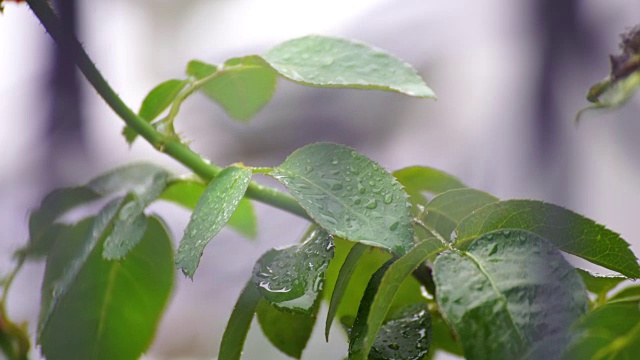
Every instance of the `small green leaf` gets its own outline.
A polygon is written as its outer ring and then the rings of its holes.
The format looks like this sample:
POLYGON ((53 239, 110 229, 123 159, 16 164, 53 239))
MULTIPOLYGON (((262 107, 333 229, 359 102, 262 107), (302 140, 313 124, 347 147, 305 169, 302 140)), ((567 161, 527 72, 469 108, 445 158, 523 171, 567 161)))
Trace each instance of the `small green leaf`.
POLYGON ((386 249, 401 256, 413 247, 414 232, 410 210, 410 204, 402 187, 388 172, 376 163, 346 146, 328 143, 319 143, 306 146, 293 152, 283 164, 269 173, 286 186, 293 196, 315 221, 332 235, 386 249))
POLYGON ((596 274, 586 270, 581 269, 577 269, 577 270, 583 281, 588 291, 597 295, 604 297, 607 293, 613 289, 622 282, 628 278, 620 275, 606 275, 596 274))
POLYGON ((626 287, 615 294, 609 299, 609 302, 614 302, 631 301, 640 302, 640 286, 632 286, 626 287))
POLYGON ((263 255, 256 263, 253 270, 253 281, 263 297, 278 309, 308 314, 312 312, 318 298, 323 288, 326 270, 334 254, 333 238, 322 229, 316 229, 310 233, 303 243, 279 250, 272 249, 263 255))
POLYGON ((251 170, 234 166, 230 166, 222 170, 209 184, 200 198, 188 224, 176 255, 176 265, 186 275, 192 278, 198 266, 203 250, 209 242, 225 225, 236 209, 247 188, 252 176, 251 170))
POLYGON ((405 191, 409 194, 411 203, 426 206, 427 201, 421 193, 426 192, 437 195, 447 191, 466 187, 462 182, 453 176, 438 170, 432 168, 419 166, 413 166, 394 171, 393 176, 405 187, 405 191))
MULTIPOLYGON (((312 332, 316 321, 316 314, 310 315, 280 311, 271 305, 266 300, 261 300, 256 310, 257 319, 264 334, 274 346, 287 355, 299 360, 312 332)), ((316 313, 318 308, 316 306, 316 313)))
POLYGON ((589 360, 612 359, 636 359, 640 351, 640 307, 638 301, 624 302, 612 303, 599 307, 578 321, 572 329, 575 335, 572 342, 562 358, 568 360, 581 359, 589 360))
POLYGON ((217 66, 210 64, 197 60, 193 60, 188 63, 187 67, 186 72, 189 76, 193 76, 197 79, 201 79, 212 74, 219 69, 217 66))
POLYGON ((467 251, 454 251, 441 253, 434 265, 434 274, 437 290, 437 302, 444 316, 453 327, 463 345, 465 356, 472 359, 536 359, 557 358, 567 344, 569 327, 587 311, 588 300, 584 286, 575 270, 550 243, 537 235, 523 230, 504 230, 485 234, 473 242, 467 251))
POLYGON ((329 308, 325 325, 325 336, 327 343, 329 340, 329 335, 331 326, 339 307, 340 303, 350 281, 352 276, 356 269, 360 259, 367 248, 367 246, 358 242, 351 249, 340 269, 332 294, 329 308))
POLYGON ((629 244, 616 233, 593 221, 578 214, 558 206, 538 201, 528 200, 510 200, 493 203, 476 211, 462 221, 456 230, 458 239, 455 243, 457 247, 463 248, 472 240, 484 233, 503 228, 511 228, 527 230, 537 234, 550 241, 561 250, 577 256, 632 278, 640 278, 640 267, 635 256, 629 248, 629 244))
MULTIPOLYGON (((145 98, 138 113, 139 116, 148 122, 151 122, 159 116, 162 112, 168 108, 182 90, 188 83, 188 80, 179 80, 173 79, 164 82, 152 89, 145 98)), ((128 126, 124 126, 123 133, 127 142, 131 145, 138 135, 137 132, 128 126)))
POLYGON ((440 351, 456 355, 460 357, 464 356, 460 343, 456 341, 454 333, 446 322, 438 312, 432 312, 431 316, 432 338, 428 356, 425 360, 435 359, 437 355, 440 351))
POLYGON ((386 360, 390 359, 405 360, 422 360, 429 351, 431 342, 431 322, 430 313, 426 304, 417 304, 408 307, 393 315, 393 319, 386 322, 381 326, 372 347, 368 359, 373 360, 386 360))
POLYGON ((169 178, 170 174, 165 169, 154 164, 141 162, 130 164, 117 168, 90 181, 87 185, 90 189, 102 196, 106 196, 118 193, 122 194, 127 193, 134 193, 140 195, 148 189, 150 185, 157 181, 156 177, 165 175, 169 178))
POLYGON ((91 231, 100 220, 88 220, 79 224, 71 235, 80 235, 56 243, 48 259, 43 286, 43 299, 50 294, 57 291, 55 275, 65 276, 66 271, 78 263, 79 269, 61 296, 56 297, 55 307, 40 333, 40 342, 44 356, 48 359, 137 359, 150 346, 157 325, 170 294, 174 277, 173 272, 171 242, 161 222, 151 217, 144 238, 125 260, 117 262, 102 260, 99 246, 87 247, 93 240, 91 231), (87 256, 80 264, 74 258, 79 253, 87 256))
POLYGON ((242 351, 246 337, 251 325, 257 305, 262 298, 251 280, 245 286, 240 295, 235 305, 225 330, 219 350, 218 359, 233 360, 239 360, 242 354, 242 351))
POLYGON ((400 59, 380 50, 365 44, 349 40, 322 36, 307 36, 285 42, 271 49, 265 53, 264 58, 278 73, 287 79, 307 85, 326 87, 342 87, 366 89, 374 89, 392 91, 418 97, 435 98, 435 94, 425 83, 415 69, 400 59))
POLYGON ((425 261, 434 254, 432 244, 427 242, 421 242, 409 252, 395 262, 385 264, 386 270, 378 270, 372 277, 363 296, 350 337, 350 348, 349 353, 351 359, 367 359, 377 333, 388 313, 394 298, 403 282, 425 261))
MULTIPOLYGON (((190 210, 195 210, 198 200, 202 195, 207 185, 197 179, 173 179, 159 198, 182 206, 190 210)), ((235 211, 229 220, 226 224, 244 236, 250 239, 254 239, 257 235, 257 219, 252 202, 248 198, 243 198, 239 203, 235 211)))
POLYGON ((275 91, 277 74, 260 56, 245 56, 247 57, 229 59, 219 68, 201 63, 190 63, 187 72, 199 79, 212 74, 217 71, 217 76, 213 76, 202 88, 203 92, 221 106, 234 119, 247 122, 269 102, 275 91))
POLYGON ((451 234, 465 217, 474 211, 484 206, 494 202, 499 201, 499 199, 485 192, 469 188, 461 188, 447 191, 433 198, 426 206, 426 213, 423 221, 432 228, 434 229, 446 240, 450 239, 451 234))

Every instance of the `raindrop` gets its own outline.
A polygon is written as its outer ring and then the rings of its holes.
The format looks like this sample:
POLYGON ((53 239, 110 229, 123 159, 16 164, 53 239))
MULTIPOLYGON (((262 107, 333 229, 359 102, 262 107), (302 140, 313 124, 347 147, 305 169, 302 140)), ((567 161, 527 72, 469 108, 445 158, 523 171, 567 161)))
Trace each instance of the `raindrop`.
POLYGON ((353 202, 357 205, 359 205, 360 204, 362 200, 358 198, 359 199, 357 199, 353 202))
POLYGON ((343 189, 343 185, 340 183, 335 183, 335 184, 331 186, 331 190, 337 190, 335 191, 343 189))
POLYGON ((353 158, 357 158, 358 157, 358 153, 354 151, 350 151, 352 152, 350 153, 353 158))
POLYGON ((313 171, 313 167, 311 166, 306 166, 305 169, 305 173, 308 174, 312 172, 313 171))
POLYGON ((365 187, 362 184, 358 183, 357 185, 358 191, 360 194, 364 194, 366 191, 365 187))
POLYGON ((384 197, 384 203, 386 204, 390 204, 393 200, 393 195, 391 193, 387 193, 384 197))
POLYGON ((375 209, 377 206, 377 200, 373 199, 372 199, 364 206, 368 209, 375 209))
POLYGON ((394 231, 398 228, 399 224, 399 222, 395 221, 397 222, 395 222, 391 225, 389 229, 392 231, 394 231))
POLYGON ((331 164, 336 165, 340 162, 336 159, 332 159, 331 162, 331 164))
POLYGON ((388 344, 388 347, 393 350, 399 350, 400 348, 400 346, 399 345, 395 343, 390 343, 392 344, 388 344))

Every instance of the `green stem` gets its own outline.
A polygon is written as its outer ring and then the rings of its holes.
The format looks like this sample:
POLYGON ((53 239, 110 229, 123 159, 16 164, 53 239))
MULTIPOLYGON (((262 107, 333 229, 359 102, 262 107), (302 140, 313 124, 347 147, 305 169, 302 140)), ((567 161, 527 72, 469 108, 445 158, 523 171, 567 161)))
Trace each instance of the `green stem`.
MULTIPOLYGON (((61 32, 60 21, 48 4, 46 0, 26 0, 36 16, 54 40, 59 43, 66 41, 76 64, 85 77, 103 99, 122 120, 158 150, 167 154, 187 167, 206 180, 212 180, 222 169, 207 162, 177 139, 160 133, 150 124, 136 114, 126 105, 105 80, 79 42, 73 37, 64 38, 61 32)), ((281 209, 309 220, 308 215, 291 196, 285 194, 275 189, 252 182, 247 189, 246 196, 253 199, 281 209)))

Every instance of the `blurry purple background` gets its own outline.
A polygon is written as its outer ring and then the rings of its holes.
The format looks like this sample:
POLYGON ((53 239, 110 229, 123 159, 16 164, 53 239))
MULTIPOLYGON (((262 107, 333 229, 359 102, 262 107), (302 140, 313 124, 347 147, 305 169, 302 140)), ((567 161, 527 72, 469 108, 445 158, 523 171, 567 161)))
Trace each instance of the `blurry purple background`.
MULTIPOLYGON (((640 3, 636 0, 507 1, 361 0, 342 1, 172 0, 78 0, 75 15, 78 35, 104 75, 126 103, 136 111, 147 92, 163 80, 182 77, 187 62, 194 58, 218 64, 231 57, 259 53, 284 40, 313 33, 354 38, 385 49, 414 65, 438 95, 439 101, 414 99, 383 92, 308 88, 281 80, 273 101, 248 125, 233 122, 215 105, 200 95, 186 102, 175 124, 197 151, 220 166, 241 160, 250 165, 276 166, 293 150, 305 144, 323 140, 349 144, 391 170, 416 164, 436 167, 458 176, 467 184, 504 198, 531 198, 554 202, 590 217, 620 233, 640 255, 640 226, 636 209, 640 200, 640 96, 635 96, 626 107, 616 111, 587 113, 579 127, 572 126, 575 113, 587 104, 584 95, 591 84, 600 80, 609 70, 607 54, 617 52, 618 34, 640 20, 640 3)), ((187 169, 138 140, 130 150, 119 133, 123 124, 78 73, 67 66, 64 52, 58 59, 53 44, 26 5, 8 4, 0 20, 0 232, 0 274, 11 269, 11 253, 27 240, 27 214, 51 188, 81 183, 115 166, 140 159, 161 163, 182 174, 187 169)), ((175 293, 148 357, 155 359, 213 359, 232 306, 257 257, 267 249, 297 241, 305 229, 305 222, 284 212, 256 203, 259 217, 259 238, 252 243, 225 229, 208 247, 193 283, 179 275, 175 293)), ((33 331, 36 321, 43 264, 27 265, 12 288, 8 310, 14 320, 28 320, 33 331)), ((318 326, 302 359, 337 359, 346 354, 346 342, 338 330, 333 332, 331 343, 325 344, 318 326)), ((245 359, 284 359, 253 326, 247 344, 245 359)), ((188 213, 168 204, 157 204, 151 209, 164 215, 178 239, 188 219, 188 213)), ((58 1, 61 12, 71 9, 68 0, 58 1)))

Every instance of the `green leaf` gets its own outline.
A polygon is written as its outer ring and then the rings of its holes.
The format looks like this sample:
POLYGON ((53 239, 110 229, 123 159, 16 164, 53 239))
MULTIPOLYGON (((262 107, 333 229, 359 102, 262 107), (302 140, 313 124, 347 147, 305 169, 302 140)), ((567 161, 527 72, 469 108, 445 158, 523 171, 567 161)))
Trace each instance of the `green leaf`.
POLYGON ((630 286, 623 289, 618 292, 612 296, 609 300, 609 302, 614 302, 631 301, 640 302, 640 286, 630 286))
POLYGON ((279 309, 307 314, 311 313, 323 288, 326 270, 334 254, 334 245, 331 236, 321 229, 316 229, 310 233, 303 243, 279 250, 273 249, 264 254, 256 263, 253 270, 253 282, 257 287, 262 296, 274 306, 279 309))
POLYGON ((487 232, 504 228, 511 228, 527 230, 537 234, 552 242, 559 249, 632 278, 640 278, 640 267, 635 256, 629 248, 629 244, 616 233, 593 221, 578 214, 558 206, 538 201, 526 200, 509 200, 490 204, 478 210, 463 220, 456 230, 458 238, 456 246, 463 248, 476 237, 487 232))
POLYGON ((142 186, 137 189, 137 193, 132 194, 120 210, 114 222, 114 227, 111 233, 106 239, 104 244, 103 257, 108 260, 121 259, 125 257, 129 251, 137 245, 144 235, 147 224, 146 217, 144 214, 144 209, 157 199, 164 190, 166 186, 169 174, 164 171, 158 171, 154 175, 150 176, 147 182, 142 186))
MULTIPOLYGON (((275 347, 292 358, 300 359, 303 351, 311 335, 316 319, 316 314, 310 315, 280 311, 271 305, 267 301, 263 300, 259 302, 256 312, 257 318, 263 333, 275 347)), ((316 313, 318 308, 316 306, 316 313)))
POLYGON ((462 182, 453 176, 433 168, 418 166, 413 166, 394 171, 393 176, 405 187, 405 191, 409 194, 411 203, 426 206, 427 202, 422 193, 427 192, 436 195, 447 191, 466 187, 462 182))
MULTIPOLYGON (((138 113, 139 116, 148 122, 151 122, 159 116, 162 112, 168 108, 185 86, 189 83, 188 80, 179 80, 173 79, 164 82, 158 85, 148 93, 144 100, 138 113)), ((123 133, 127 142, 131 145, 138 135, 137 132, 128 126, 124 126, 123 133)))
MULTIPOLYGON (((190 210, 195 210, 198 200, 202 195, 207 185, 197 179, 173 179, 163 193, 161 194, 160 199, 166 200, 182 206, 190 210)), ((248 198, 243 198, 239 203, 237 207, 227 224, 229 226, 244 236, 250 239, 254 239, 257 235, 257 219, 252 202, 248 198)))
POLYGON ((607 293, 613 289, 623 281, 627 279, 626 277, 618 275, 605 275, 593 273, 589 271, 581 269, 577 269, 577 270, 583 281, 588 291, 602 297, 606 296, 607 293))
POLYGON ((569 326, 587 311, 588 300, 584 286, 575 270, 550 243, 537 235, 523 230, 504 230, 485 234, 473 242, 467 251, 453 251, 441 253, 434 265, 434 274, 437 290, 437 302, 442 312, 456 332, 463 346, 466 357, 470 359, 534 359, 557 358, 567 343, 569 326))
POLYGON ((409 252, 395 262, 384 265, 385 270, 378 270, 372 277, 363 296, 350 337, 350 359, 367 359, 375 340, 376 336, 388 313, 394 298, 403 282, 410 277, 414 270, 433 255, 431 243, 423 242, 418 244, 409 252))
POLYGON ((293 152, 283 164, 269 173, 286 186, 293 196, 315 221, 332 235, 386 249, 398 255, 402 255, 412 248, 414 235, 410 205, 401 185, 385 170, 376 163, 346 146, 328 143, 319 143, 306 146, 293 152))
POLYGON ((380 50, 359 42, 337 38, 313 35, 291 40, 276 46, 265 53, 264 58, 278 73, 287 79, 307 85, 326 87, 340 87, 387 90, 418 97, 435 98, 435 94, 425 83, 415 69, 400 59, 380 50))
POLYGON ((372 347, 368 359, 373 360, 386 360, 390 359, 405 360, 422 360, 429 351, 431 342, 431 323, 430 314, 427 304, 417 304, 406 308, 399 312, 393 315, 393 319, 386 322, 381 326, 372 347))
POLYGON ((426 359, 435 359, 437 355, 437 352, 442 351, 462 357, 464 356, 461 346, 454 337, 455 335, 440 313, 436 312, 432 312, 431 315, 432 338, 428 356, 426 359))
POLYGON ((563 358, 567 360, 580 359, 591 360, 610 359, 636 359, 640 351, 640 303, 636 302, 624 302, 607 304, 596 309, 581 319, 572 329, 575 334, 574 339, 565 352, 563 358))
POLYGON ((155 218, 151 218, 144 238, 125 260, 117 262, 102 259, 98 246, 87 247, 93 240, 91 230, 101 219, 80 222, 71 235, 85 234, 85 236, 72 236, 64 242, 58 241, 48 259, 43 288, 43 298, 56 291, 55 280, 51 275, 56 274, 64 276, 67 270, 72 267, 68 263, 79 264, 79 270, 62 295, 58 297, 54 308, 40 335, 42 350, 47 359, 137 359, 150 345, 158 323, 171 291, 173 280, 173 271, 171 242, 161 222, 155 218), (89 251, 84 261, 77 263, 73 257, 89 251))
POLYGON ((426 214, 423 221, 432 228, 436 230, 444 239, 449 240, 450 236, 463 219, 472 212, 488 204, 499 201, 499 199, 485 192, 469 188, 461 188, 447 191, 433 198, 426 206, 426 214))
POLYGON ((332 294, 329 308, 325 325, 325 336, 327 343, 329 340, 329 335, 331 326, 339 307, 340 303, 350 281, 352 276, 356 269, 360 259, 367 248, 367 246, 358 242, 350 250, 340 269, 332 294))
POLYGON ((217 75, 213 77, 203 85, 202 89, 204 93, 220 105, 234 119, 247 122, 269 102, 275 91, 277 74, 260 56, 245 56, 247 57, 229 59, 220 68, 200 63, 191 63, 187 72, 199 79, 211 75, 217 71, 217 75))
POLYGON ((197 79, 201 79, 212 74, 218 70, 218 67, 214 65, 206 63, 202 61, 197 60, 193 60, 188 63, 187 67, 186 72, 189 76, 192 76, 197 79))
POLYGON ((176 255, 176 265, 186 275, 192 278, 198 266, 204 248, 209 242, 225 225, 236 209, 248 186, 252 175, 251 170, 234 166, 230 166, 222 170, 209 184, 199 200, 188 224, 176 255))
POLYGON ((235 305, 225 330, 219 350, 218 359, 233 360, 239 360, 242 354, 243 346, 254 316, 255 310, 261 299, 262 298, 251 280, 245 286, 240 295, 235 305))

